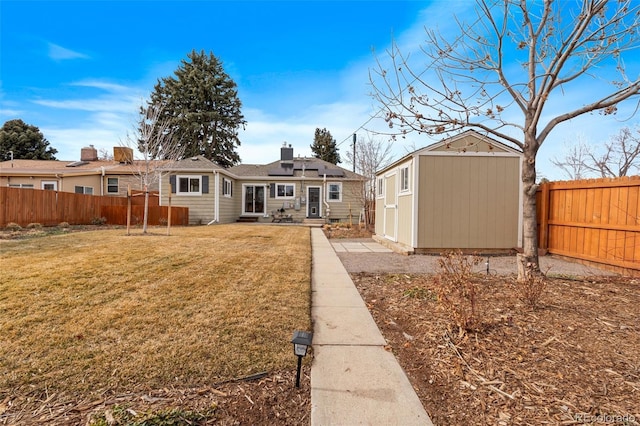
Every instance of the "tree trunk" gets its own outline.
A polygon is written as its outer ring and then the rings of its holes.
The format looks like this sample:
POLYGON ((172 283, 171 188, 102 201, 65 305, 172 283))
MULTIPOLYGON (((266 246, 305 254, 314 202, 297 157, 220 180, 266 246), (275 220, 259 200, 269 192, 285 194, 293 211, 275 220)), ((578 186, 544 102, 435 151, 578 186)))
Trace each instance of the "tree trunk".
POLYGON ((536 179, 536 171, 535 160, 537 151, 536 147, 537 145, 533 136, 525 135, 525 141, 523 167, 522 171, 523 193, 523 253, 517 255, 518 273, 518 280, 522 280, 531 274, 535 275, 540 274, 538 251, 537 217, 536 212, 536 194, 537 190, 536 179))
POLYGON ((149 193, 145 185, 145 200, 144 204, 143 223, 143 233, 146 234, 147 232, 148 213, 149 203, 149 193))

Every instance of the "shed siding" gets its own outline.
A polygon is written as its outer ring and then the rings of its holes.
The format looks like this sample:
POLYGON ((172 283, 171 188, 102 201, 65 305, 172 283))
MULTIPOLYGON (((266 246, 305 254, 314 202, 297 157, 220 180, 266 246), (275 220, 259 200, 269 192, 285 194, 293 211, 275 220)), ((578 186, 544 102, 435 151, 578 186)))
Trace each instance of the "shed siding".
POLYGON ((519 185, 519 158, 514 157, 470 156, 420 156, 421 184, 419 188, 418 223, 418 248, 459 248, 502 249, 516 247, 518 240, 519 185))
POLYGON ((378 235, 384 235, 384 221, 383 223, 384 215, 384 197, 377 197, 375 207, 375 233, 378 235))
POLYGON ((398 229, 397 242, 408 246, 412 246, 412 228, 411 224, 412 216, 412 207, 413 203, 411 194, 406 194, 398 196, 398 229))

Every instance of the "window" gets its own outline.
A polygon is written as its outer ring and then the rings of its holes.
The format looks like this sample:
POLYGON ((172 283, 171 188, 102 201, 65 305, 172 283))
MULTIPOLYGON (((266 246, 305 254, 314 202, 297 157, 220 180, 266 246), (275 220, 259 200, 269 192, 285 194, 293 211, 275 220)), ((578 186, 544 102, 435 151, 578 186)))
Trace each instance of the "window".
POLYGON ((376 190, 377 196, 382 197, 383 195, 383 185, 384 181, 383 178, 378 178, 377 181, 377 186, 376 190))
POLYGON ((342 183, 329 183, 328 186, 328 191, 327 198, 328 196, 328 201, 341 201, 341 195, 342 183))
POLYGON ((107 178, 107 193, 118 193, 119 191, 119 183, 118 178, 107 178))
POLYGON ((91 187, 79 186, 75 186, 75 193, 80 194, 94 195, 93 194, 93 188, 91 187))
POLYGON ((228 179, 224 178, 223 179, 223 196, 230 197, 232 196, 232 181, 228 179))
POLYGON ((401 169, 400 186, 400 190, 403 191, 408 191, 409 189, 409 167, 407 166, 408 167, 404 167, 401 169))
POLYGON ((292 184, 278 184, 276 190, 276 198, 293 198, 294 196, 294 185, 292 184))
POLYGON ((14 188, 26 188, 33 189, 34 187, 34 185, 32 184, 10 184, 7 186, 14 188))
POLYGON ((177 194, 201 194, 201 176, 178 176, 178 183, 177 194))
POLYGON ((57 181, 42 181, 41 184, 41 189, 46 190, 53 190, 53 191, 57 190, 57 181))

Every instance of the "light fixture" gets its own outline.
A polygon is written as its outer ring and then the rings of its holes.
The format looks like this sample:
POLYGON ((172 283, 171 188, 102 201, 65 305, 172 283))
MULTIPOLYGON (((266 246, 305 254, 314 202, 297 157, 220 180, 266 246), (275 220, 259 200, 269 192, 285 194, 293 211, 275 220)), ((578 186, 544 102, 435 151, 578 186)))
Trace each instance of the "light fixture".
POLYGON ((302 358, 307 354, 308 347, 311 346, 313 335, 313 333, 304 331, 296 330, 294 332, 292 342, 294 346, 294 353, 298 358, 297 370, 296 383, 296 387, 300 388, 300 379, 302 358))

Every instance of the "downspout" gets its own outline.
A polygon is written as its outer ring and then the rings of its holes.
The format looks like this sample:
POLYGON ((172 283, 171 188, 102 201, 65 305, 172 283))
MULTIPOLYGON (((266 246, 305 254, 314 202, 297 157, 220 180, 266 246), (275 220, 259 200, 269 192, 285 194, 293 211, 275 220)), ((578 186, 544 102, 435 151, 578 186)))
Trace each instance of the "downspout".
POLYGON ((214 194, 214 219, 207 223, 207 225, 209 225, 220 222, 219 221, 219 172, 216 170, 213 171, 214 175, 214 187, 215 185, 214 194))
POLYGON ((327 220, 329 219, 330 213, 330 206, 326 200, 327 196, 326 185, 327 184, 326 179, 326 172, 323 176, 323 189, 322 200, 325 206, 327 220))
POLYGON ((105 170, 104 166, 101 166, 101 191, 100 195, 103 196, 104 196, 104 186, 105 170))

